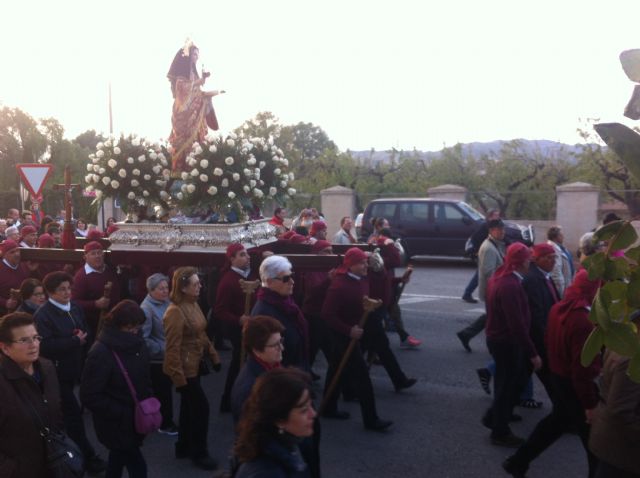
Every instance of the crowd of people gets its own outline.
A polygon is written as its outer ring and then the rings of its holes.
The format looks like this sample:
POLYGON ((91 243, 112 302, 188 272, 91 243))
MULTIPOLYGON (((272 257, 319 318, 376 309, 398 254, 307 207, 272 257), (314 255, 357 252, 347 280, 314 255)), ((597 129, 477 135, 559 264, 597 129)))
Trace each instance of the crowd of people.
MULTIPOLYGON (((415 385, 417 380, 407 374, 389 344, 388 326, 398 333, 403 348, 419 348, 422 342, 406 332, 398 304, 399 295, 412 274, 409 266, 399 278, 394 273, 402 261, 387 218, 376 218, 369 242, 375 252, 349 247, 340 266, 328 271, 294 271, 289 260, 262 247, 248 250, 236 242, 226 249, 226 264, 219 274, 212 303, 208 304, 202 291, 205 275, 196 267, 181 267, 145 276, 146 294, 141 294, 106 262, 102 243, 87 237, 83 265, 22 263, 20 242, 6 237, 0 244, 0 389, 3 397, 0 413, 0 477, 49 477, 42 429, 64 430, 83 453, 86 472, 112 477, 147 477, 147 464, 141 448, 146 434, 137 427, 136 406, 154 396, 159 402, 161 419, 157 432, 176 438, 173 451, 176 459, 189 459, 195 467, 210 471, 220 467, 211 455, 208 437, 211 398, 202 388, 201 377, 225 368, 226 380, 220 395, 219 412, 230 413, 236 432, 228 473, 238 477, 269 476, 320 477, 321 419, 348 420, 351 415, 340 408, 340 400, 359 402, 364 429, 384 433, 394 422, 379 416, 369 366, 380 363, 398 393, 415 385), (320 351, 328 364, 322 396, 315 396, 313 382, 323 379, 312 369, 320 351), (96 438, 108 452, 106 459, 98 454, 83 419, 83 407, 91 413, 96 438), (224 337, 231 346, 230 362, 223 364, 214 344, 224 337), (174 390, 179 397, 178 414, 174 416, 174 390)), ((584 445, 591 477, 638 477, 632 437, 638 437, 640 387, 625 376, 627 360, 610 351, 585 369, 580 363, 580 350, 593 326, 587 312, 600 283, 591 280, 564 247, 561 227, 549 229, 549 242, 528 247, 520 243, 504 244, 504 225, 499 217, 490 216, 478 252, 478 282, 487 313, 457 335, 468 351, 471 338, 484 329, 493 362, 477 372, 485 389, 493 393, 493 402, 482 418, 493 444, 517 449, 502 465, 511 476, 524 477, 533 460, 564 433, 577 431, 584 445), (526 440, 512 433, 509 424, 522 418, 514 413, 515 404, 534 407, 531 374, 535 371, 554 406, 526 440), (601 374, 603 386, 599 394, 593 380, 601 374)), ((351 218, 344 217, 332 242, 327 240, 327 224, 316 210, 303 210, 290 230, 285 224, 286 211, 277 208, 271 221, 281 242, 307 244, 314 255, 332 254, 333 244, 356 245, 351 218)), ((588 233, 580 241, 581 260, 601 249, 588 233)), ((19 226, 20 237, 32 234, 27 223, 19 226)), ((470 286, 462 299, 474 300, 470 286)), ((36 245, 48 233, 35 234, 36 245)))

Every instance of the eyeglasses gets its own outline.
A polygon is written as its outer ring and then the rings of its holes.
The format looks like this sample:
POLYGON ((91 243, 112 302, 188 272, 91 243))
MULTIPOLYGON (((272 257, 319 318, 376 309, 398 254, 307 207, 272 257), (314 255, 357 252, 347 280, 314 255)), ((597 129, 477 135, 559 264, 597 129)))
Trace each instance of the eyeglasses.
POLYGON ((272 279, 282 281, 283 283, 287 283, 294 278, 294 274, 290 274, 280 277, 275 277, 272 279))
POLYGON ((281 338, 278 342, 271 344, 269 344, 265 345, 265 348, 277 348, 284 349, 284 338, 281 338))
POLYGON ((42 336, 36 335, 37 336, 29 337, 25 337, 15 340, 11 342, 14 343, 21 345, 30 345, 36 342, 40 343, 43 339, 43 337, 42 336))

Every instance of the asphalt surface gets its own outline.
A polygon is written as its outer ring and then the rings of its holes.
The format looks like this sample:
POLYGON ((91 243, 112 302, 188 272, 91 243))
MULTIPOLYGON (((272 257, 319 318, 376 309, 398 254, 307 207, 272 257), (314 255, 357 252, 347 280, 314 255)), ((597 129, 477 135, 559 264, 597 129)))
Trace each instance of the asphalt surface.
MULTIPOLYGON (((454 333, 479 316, 483 309, 481 304, 467 304, 459 298, 473 272, 472 266, 463 261, 445 261, 424 258, 415 260, 412 280, 406 287, 401 303, 406 329, 413 335, 425 341, 419 350, 401 350, 397 334, 389 333, 393 349, 407 375, 418 378, 415 387, 397 394, 383 368, 375 365, 371 372, 380 417, 395 421, 387 433, 368 432, 363 428, 358 403, 344 403, 341 408, 352 413, 351 419, 344 421, 322 419, 321 462, 323 477, 404 477, 463 478, 508 477, 499 464, 513 451, 491 445, 488 431, 480 423, 481 416, 492 400, 480 387, 475 371, 490 360, 482 335, 472 341, 473 353, 465 352, 454 333)), ((564 436, 531 465, 528 477, 561 478, 583 477, 587 475, 586 459, 577 436, 564 436)), ((173 452, 174 437, 154 433, 146 439, 143 451, 149 465, 149 477, 211 477, 212 473, 198 470, 187 460, 175 460, 173 452)), ((211 403, 209 446, 212 455, 222 464, 226 464, 233 438, 232 421, 230 414, 218 414, 218 407, 225 371, 202 379, 211 403)), ((550 409, 550 404, 541 385, 535 381, 535 397, 545 403, 541 410, 516 409, 525 420, 512 426, 514 433, 525 437, 550 409)), ((315 371, 324 377, 326 365, 322 357, 315 365, 315 371)), ((223 364, 229 361, 229 352, 222 352, 223 364)))

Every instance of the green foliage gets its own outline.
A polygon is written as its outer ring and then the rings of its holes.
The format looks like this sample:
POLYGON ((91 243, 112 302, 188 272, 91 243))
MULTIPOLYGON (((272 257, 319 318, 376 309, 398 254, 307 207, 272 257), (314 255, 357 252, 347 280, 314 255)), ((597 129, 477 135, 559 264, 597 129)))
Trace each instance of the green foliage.
POLYGON ((604 337, 602 329, 595 327, 587 339, 581 353, 581 363, 584 367, 588 367, 593 361, 596 356, 600 353, 602 348, 604 345, 604 337))

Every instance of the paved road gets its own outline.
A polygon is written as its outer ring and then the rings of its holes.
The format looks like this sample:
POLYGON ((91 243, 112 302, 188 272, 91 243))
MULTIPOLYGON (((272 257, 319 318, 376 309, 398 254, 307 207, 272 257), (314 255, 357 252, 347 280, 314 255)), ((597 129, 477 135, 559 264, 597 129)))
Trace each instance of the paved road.
MULTIPOLYGON (((481 415, 490 402, 490 397, 481 390, 474 370, 484 365, 489 358, 483 339, 479 337, 472 342, 473 353, 464 352, 454 333, 478 315, 483 308, 460 301, 461 293, 473 270, 467 263, 452 261, 416 260, 412 282, 406 287, 402 305, 406 325, 410 333, 424 340, 421 350, 402 350, 396 335, 390 335, 395 353, 407 374, 419 378, 418 385, 397 395, 382 367, 373 367, 372 375, 380 417, 396 422, 388 433, 380 434, 363 430, 357 404, 345 404, 343 408, 353 413, 349 421, 322 420, 323 433, 321 447, 323 477, 350 477, 385 478, 389 477, 480 478, 507 476, 499 466, 510 451, 489 444, 488 431, 479 424, 481 415)), ((533 464, 528 477, 569 478, 586 476, 585 459, 577 437, 565 436, 533 464)), ((178 461, 173 456, 173 438, 156 434, 147 439, 143 451, 149 463, 150 477, 210 477, 211 473, 198 471, 187 461, 178 461)), ((216 459, 224 462, 232 443, 231 416, 218 414, 217 409, 223 378, 222 373, 205 379, 205 387, 209 395, 213 411, 210 422, 210 448, 216 459)), ((542 410, 518 410, 525 420, 512 428, 517 434, 526 435, 550 408, 541 386, 536 382, 536 397, 546 403, 542 410)), ((316 365, 316 372, 324 374, 325 363, 316 365)))

